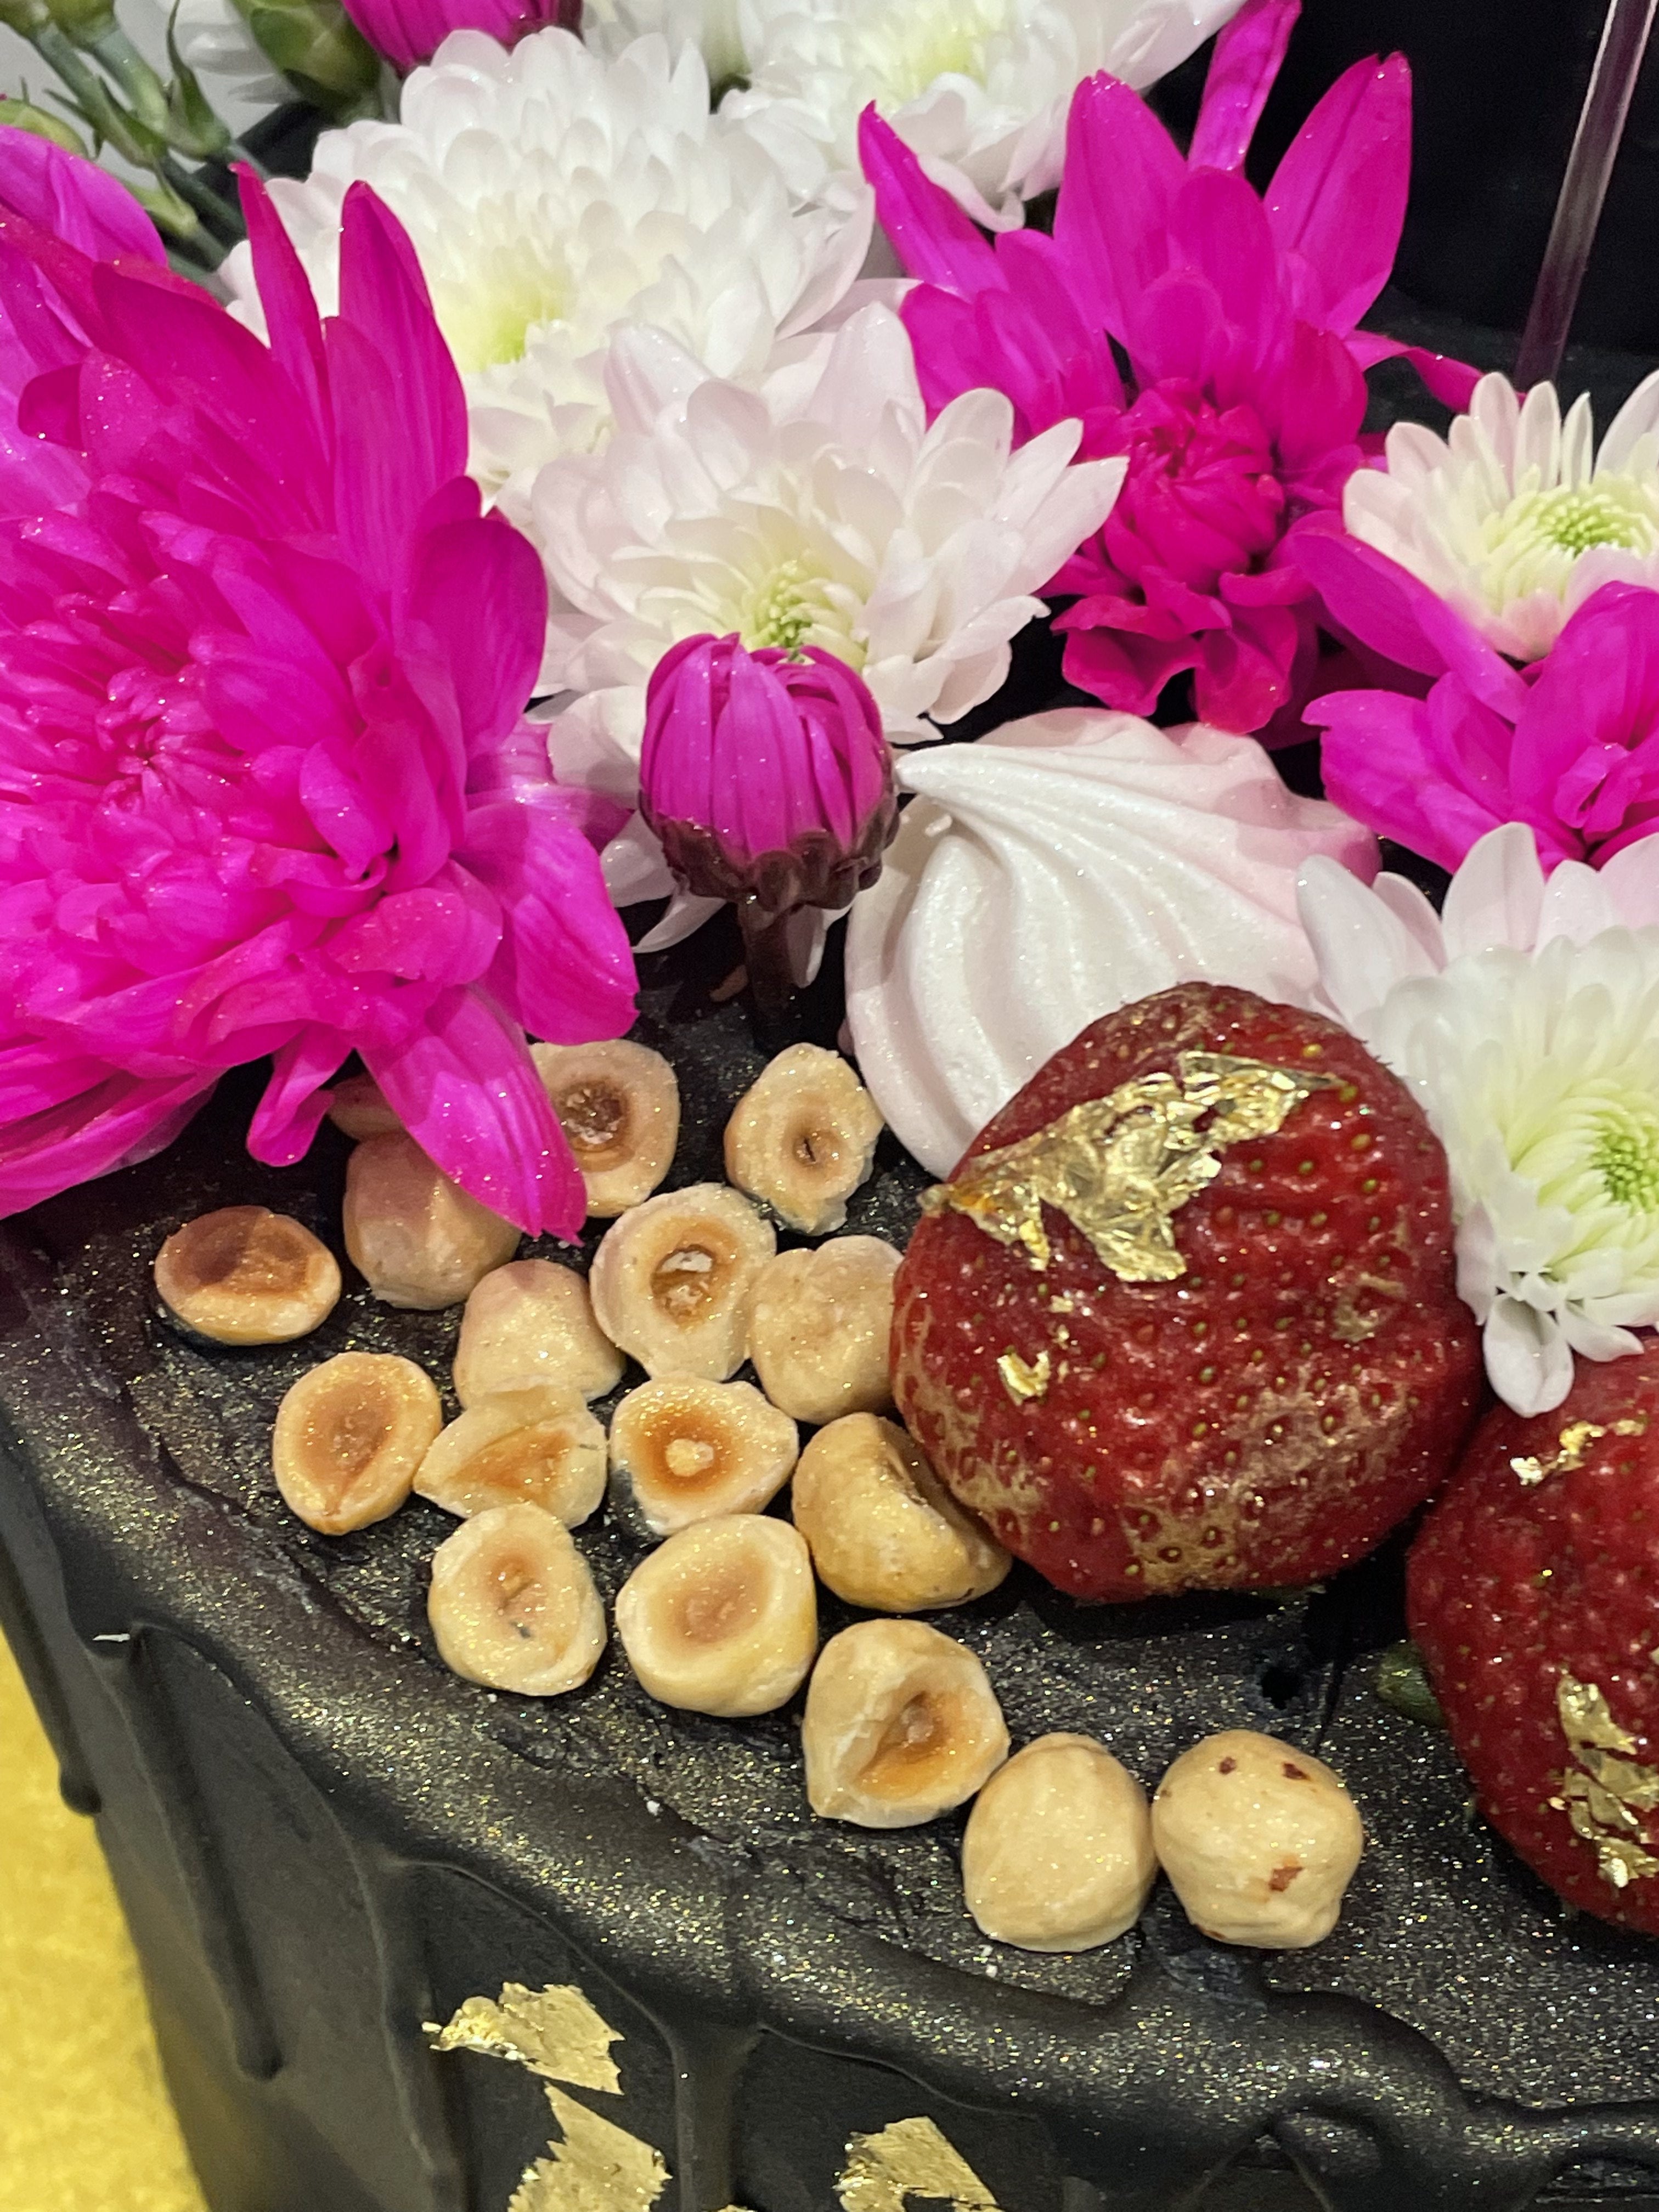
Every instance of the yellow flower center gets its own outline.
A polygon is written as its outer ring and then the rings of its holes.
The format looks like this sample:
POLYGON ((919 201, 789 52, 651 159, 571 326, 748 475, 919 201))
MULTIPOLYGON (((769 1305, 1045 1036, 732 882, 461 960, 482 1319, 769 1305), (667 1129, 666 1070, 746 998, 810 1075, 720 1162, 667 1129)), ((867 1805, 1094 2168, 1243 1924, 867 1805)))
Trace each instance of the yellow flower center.
POLYGON ((821 580, 809 574, 805 561, 795 556, 785 561, 751 586, 741 606, 738 626, 744 646, 752 651, 770 647, 795 656, 814 633, 827 624, 838 628, 833 611, 825 603, 821 580))
POLYGON ((988 45, 1006 26, 1010 12, 1007 0, 933 0, 933 4, 918 4, 894 6, 888 21, 869 36, 866 58, 887 96, 882 104, 900 106, 920 95, 939 76, 951 74, 985 82, 988 45))
POLYGON ((1578 558, 1596 547, 1617 548, 1644 558, 1659 550, 1659 504, 1647 485, 1636 478, 1606 476, 1588 485, 1522 489, 1504 508, 1486 517, 1478 531, 1478 551, 1486 601, 1496 611, 1537 592, 1563 593, 1578 558))
POLYGON ((435 314, 459 369, 467 374, 515 362, 524 356, 531 333, 538 327, 567 319, 572 305, 569 274, 551 240, 538 252, 517 238, 512 243, 492 246, 471 240, 465 266, 428 270, 435 314))
POLYGON ((1620 494, 1626 491, 1624 485, 1592 487, 1565 488, 1539 497, 1533 519, 1537 531, 1565 550, 1576 556, 1600 544, 1642 551, 1651 550, 1656 534, 1652 514, 1620 494))
POLYGON ((1609 1111, 1598 1124, 1589 1164, 1600 1176, 1610 1201, 1632 1212, 1659 1212, 1659 1110, 1650 1104, 1617 1106, 1609 1111))
POLYGON ((1607 1226, 1620 1239, 1659 1232, 1659 1096, 1644 1083, 1606 1073, 1589 1076, 1545 1112, 1540 1121, 1512 1131, 1510 1151, 1515 1169, 1534 1184, 1544 1204, 1564 1206, 1585 1221, 1614 1208, 1624 1222, 1607 1226))

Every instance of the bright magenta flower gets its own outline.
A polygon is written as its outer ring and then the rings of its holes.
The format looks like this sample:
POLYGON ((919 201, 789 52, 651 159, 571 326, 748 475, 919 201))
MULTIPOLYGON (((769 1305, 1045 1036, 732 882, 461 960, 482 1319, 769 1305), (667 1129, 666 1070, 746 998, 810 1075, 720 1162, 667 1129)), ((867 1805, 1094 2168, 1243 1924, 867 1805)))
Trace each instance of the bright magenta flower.
POLYGON ((1403 58, 1356 64, 1321 100, 1260 198, 1240 173, 1252 134, 1282 59, 1300 0, 1249 0, 1218 40, 1191 151, 1184 157, 1138 94, 1104 74, 1084 82, 1074 96, 1053 238, 1019 229, 986 240, 872 109, 861 122, 861 149, 881 219, 904 266, 923 280, 902 303, 926 398, 934 410, 963 390, 988 384, 1009 394, 1027 438, 1071 414, 1085 421, 1084 457, 1128 454, 1128 478, 1107 524, 1050 582, 1050 592, 1078 597, 1055 625, 1070 633, 1065 672, 1109 705, 1145 714, 1173 675, 1193 669, 1199 717, 1226 729, 1290 736, 1316 660, 1316 599, 1283 548, 1300 517, 1333 508, 1360 459, 1365 366, 1407 352, 1441 396, 1466 399, 1475 373, 1356 329, 1389 276, 1404 215, 1409 170, 1410 82, 1403 58))
MULTIPOLYGON (((18 129, 0 125, 0 210, 21 216, 41 230, 97 258, 130 258, 160 266, 166 258, 155 228, 131 193, 109 173, 73 156, 53 143, 18 129)), ((33 374, 37 349, 50 346, 52 312, 31 276, 20 269, 17 280, 0 298, 0 517, 33 514, 44 503, 76 497, 83 477, 78 460, 42 450, 39 440, 23 436, 16 422, 16 395, 33 374)))
POLYGON ((528 33, 551 26, 580 31, 583 0, 343 0, 347 13, 368 44, 404 73, 430 59, 445 38, 458 29, 479 29, 509 48, 528 33))
POLYGON ((1528 824, 1546 868, 1570 860, 1599 866, 1632 843, 1659 833, 1659 592, 1620 582, 1601 586, 1569 618, 1547 653, 1517 670, 1468 620, 1404 568, 1327 523, 1304 534, 1297 554, 1334 621, 1369 655, 1375 689, 1325 693, 1307 709, 1306 720, 1325 727, 1321 757, 1328 795, 1375 830, 1454 872, 1481 836, 1510 821, 1528 824))
MULTIPOLYGON (((586 1210, 581 1182, 526 1051, 522 1025, 556 1042, 616 1036, 632 1018, 632 957, 603 887, 594 842, 617 824, 550 781, 539 736, 522 718, 541 653, 545 590, 538 558, 467 480, 465 401, 406 239, 366 187, 347 198, 338 316, 321 323, 301 265, 258 185, 242 189, 271 344, 157 263, 100 261, 21 215, 1 161, 0 300, 14 353, 33 373, 9 400, 40 468, 33 511, 0 525, 0 1212, 10 1212, 165 1143, 227 1066, 273 1054, 276 1066, 248 1135, 255 1156, 281 1164, 305 1152, 324 1109, 320 1087, 355 1048, 428 1153, 476 1195, 527 1230, 574 1234, 586 1210)), ((77 169, 88 206, 104 187, 77 169)))
POLYGON ((790 987, 781 925, 805 906, 838 911, 875 879, 897 822, 892 762, 877 703, 862 681, 840 658, 811 647, 797 658, 769 647, 750 653, 735 635, 684 639, 665 653, 649 678, 640 778, 640 809, 678 880, 693 896, 735 903, 748 948, 750 979, 764 1003, 787 999, 790 987))

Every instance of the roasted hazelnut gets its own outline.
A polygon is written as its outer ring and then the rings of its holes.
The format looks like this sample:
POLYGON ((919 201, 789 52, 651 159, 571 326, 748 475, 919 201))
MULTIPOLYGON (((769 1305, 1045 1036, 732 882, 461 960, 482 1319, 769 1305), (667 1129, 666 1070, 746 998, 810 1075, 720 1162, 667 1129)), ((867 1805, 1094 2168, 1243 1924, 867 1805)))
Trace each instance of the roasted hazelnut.
POLYGON ((463 1407, 486 1395, 544 1385, 570 1390, 590 1401, 612 1390, 623 1375, 624 1360, 594 1320, 587 1282, 572 1269, 542 1258, 527 1258, 495 1268, 478 1281, 467 1297, 453 1366, 453 1387, 463 1407))
POLYGON ((1298 1949, 1320 1942, 1335 1926, 1344 1893, 1358 1863, 1365 1838, 1358 1811, 1339 1778, 1320 1760, 1277 1739, 1249 1731, 1230 1730, 1209 1737, 1183 1753, 1167 1771, 1152 1802, 1152 1825, 1153 1844, 1188 1917, 1201 1932, 1218 1941, 1259 1948, 1298 1949))
POLYGON ((586 1184, 589 1218, 611 1218, 647 1199, 669 1172, 678 1141, 681 1103, 674 1069, 660 1054, 626 1039, 573 1046, 533 1045, 532 1054, 586 1184))
POLYGON ((820 1235, 839 1228, 846 1219, 846 1200, 868 1176, 884 1120, 851 1065, 836 1053, 802 1043, 777 1054, 738 1103, 725 1131, 725 1168, 732 1183, 769 1205, 789 1225, 806 1234, 820 1235))
POLYGON ((604 1333, 653 1375, 688 1374, 718 1382, 731 1376, 746 1356, 750 1312, 756 1277, 776 1249, 773 1229, 744 1197, 722 1185, 702 1184, 661 1194, 624 1213, 607 1232, 596 1254, 590 1279, 595 1316, 604 1333))
POLYGON ((763 1389, 774 1404, 802 1422, 819 1426, 848 1414, 880 1413, 891 1404, 889 1352, 895 1280, 902 1255, 880 1238, 847 1236, 815 1248, 781 1252, 763 1267, 757 1282, 750 1325, 750 1352, 763 1389))
POLYGON ((1008 1757, 1009 1738, 999 1705, 981 1662, 963 1646, 924 1623, 873 1620, 846 1628, 823 1648, 809 1687, 803 1726, 807 1795, 815 1813, 873 1829, 919 1826, 972 1797, 1008 1757))
POLYGON ((246 1346, 291 1341, 311 1333, 329 1316, 342 1293, 338 1265, 325 1246, 298 1221, 257 1206, 223 1208, 189 1221, 164 1242, 154 1264, 155 1287, 168 1309, 187 1330, 216 1343, 246 1346))
POLYGON ((836 1595, 859 1607, 895 1614, 956 1606, 987 1594, 999 1585, 1010 1570, 1012 1559, 951 1499, 906 1431, 871 1413, 858 1413, 832 1422, 809 1440, 796 1469, 791 1500, 792 1516, 810 1546, 818 1576, 836 1595))
POLYGON ((690 1376, 670 1376, 647 1382, 623 1398, 613 1416, 610 1441, 611 1468, 627 1489, 647 1528, 659 1536, 718 1516, 760 1513, 787 1482, 796 1462, 799 1443, 796 1425, 749 1384, 713 1382, 690 1376))
POLYGON ((1097 1741, 1083 1735, 1052 1733, 1022 1748, 985 1784, 969 1814, 963 1841, 963 1869, 967 1906, 981 1931, 993 1939, 1038 1953, 1076 1952, 1105 1944, 1125 1932, 1139 1917, 1158 1873, 1146 1798, 1138 1781, 1097 1741))
POLYGON ((806 1677, 817 1646, 816 1590, 806 1547, 788 1524, 760 1515, 739 1514, 704 1521, 680 1530, 646 1557, 624 1584, 615 1603, 617 1632, 635 1674, 648 1694, 671 1706, 722 1717, 743 1717, 774 1710, 787 1702, 806 1677))
POLYGON ((307 1525, 325 1534, 340 1535, 377 1522, 395 1512, 409 1496, 416 1470, 442 1424, 439 1392, 424 1371, 408 1359, 392 1355, 347 1352, 308 1370, 287 1392, 279 1405, 273 1431, 272 1460, 277 1488, 290 1509, 307 1525))
POLYGON ((428 1619, 442 1659, 457 1674, 489 1687, 531 1696, 560 1695, 587 1680, 607 1641, 605 1613, 589 1570, 563 1523, 536 1504, 523 1503, 490 1508, 464 1522, 434 1553, 428 1603, 428 1619))
POLYGON ((432 1310, 460 1303, 483 1276, 513 1257, 520 1231, 453 1183, 406 1133, 368 1138, 356 1147, 348 1164, 343 1217, 346 1249, 375 1297, 395 1307, 432 1310))
POLYGON ((575 1392, 540 1385, 478 1398, 431 1442, 415 1478, 416 1492, 463 1518, 507 1504, 527 1502, 540 1507, 572 1528, 586 1521, 601 1502, 607 1477, 605 1431, 575 1392))
POLYGON ((358 1075, 335 1085, 329 1092, 328 1120, 352 1141, 361 1141, 378 1135, 404 1133, 404 1124, 387 1103, 378 1085, 368 1075, 358 1075))

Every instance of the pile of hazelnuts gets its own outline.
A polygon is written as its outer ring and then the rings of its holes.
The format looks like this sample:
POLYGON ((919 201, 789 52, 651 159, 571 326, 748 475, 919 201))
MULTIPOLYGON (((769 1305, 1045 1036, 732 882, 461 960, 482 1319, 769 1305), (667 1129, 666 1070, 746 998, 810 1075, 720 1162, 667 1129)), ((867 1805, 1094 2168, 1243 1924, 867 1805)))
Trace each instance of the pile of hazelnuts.
MULTIPOLYGON (((517 1259, 518 1232, 441 1173, 365 1078, 337 1086, 330 1115, 352 1140, 343 1222, 346 1250, 377 1297, 405 1309, 464 1308, 451 1379, 462 1412, 447 1425, 431 1376, 400 1356, 348 1351, 308 1370, 280 1404, 271 1443, 276 1485, 298 1517, 326 1536, 365 1528, 419 1494, 460 1519, 434 1556, 427 1609, 439 1653, 458 1674, 495 1690, 554 1697, 588 1680, 609 1637, 604 1605, 572 1533, 605 1502, 650 1549, 616 1597, 614 1630, 642 1687, 665 1705, 732 1719, 777 1710, 807 1684, 801 1731, 808 1798, 818 1815, 878 1829, 917 1826, 971 1801, 962 1858, 968 1906, 985 1935, 1030 1950, 1075 1951, 1113 1940, 1138 1918, 1161 1863, 1196 1924, 1224 1942, 1299 1948, 1328 1934, 1364 1844, 1358 1812, 1328 1767, 1277 1740, 1237 1730, 1196 1745, 1168 1771, 1153 1801, 1101 1742, 1080 1735, 1047 1735, 1015 1753, 985 1667, 968 1648, 912 1615, 969 1602, 1004 1580, 1011 1559, 953 1500, 891 1413, 886 1354, 898 1251, 878 1237, 834 1235, 871 1167, 882 1119, 850 1065, 836 1054, 798 1045, 773 1060, 737 1104, 724 1134, 727 1182, 658 1193, 677 1146, 680 1100, 670 1063, 638 1043, 532 1049, 586 1182, 590 1214, 610 1220, 588 1278, 545 1258, 517 1259), (819 1644, 817 1583, 873 1616, 819 1644), (627 1355, 647 1372, 604 1428, 589 1408, 622 1381, 627 1355), (775 1221, 824 1243, 778 1252, 775 1221), (788 1483, 790 1519, 766 1511, 788 1483), (748 1358, 759 1386, 732 1379, 748 1358)), ((333 1255, 297 1221, 249 1206, 200 1216, 168 1237, 155 1261, 156 1290, 179 1327, 222 1345, 291 1341, 318 1328, 342 1294, 333 1255)))

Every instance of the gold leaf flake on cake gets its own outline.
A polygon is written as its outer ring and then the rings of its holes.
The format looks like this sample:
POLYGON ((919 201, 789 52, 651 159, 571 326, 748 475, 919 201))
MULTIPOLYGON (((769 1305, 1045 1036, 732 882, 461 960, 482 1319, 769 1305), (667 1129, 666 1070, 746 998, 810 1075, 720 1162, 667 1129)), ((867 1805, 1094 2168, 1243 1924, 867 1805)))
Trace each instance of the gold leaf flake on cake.
POLYGON ((1050 1355, 1045 1348, 1034 1364, 1028 1363, 1011 1348, 1000 1356, 996 1364, 1005 1388, 1010 1398, 1016 1403, 1034 1400, 1040 1401, 1047 1395, 1050 1379, 1050 1355))
POLYGON ((578 1987, 553 1984, 537 1990, 509 1982, 495 2001, 479 1996, 467 1999, 445 2026, 426 2022, 425 2030, 437 2052, 466 2050, 516 2063, 549 2080, 613 2094, 620 2091, 620 2075, 609 2051, 611 2045, 621 2040, 578 1987))
POLYGON ((1558 1450, 1546 1460, 1534 1455, 1515 1456, 1510 1462, 1523 1487, 1535 1486, 1553 1474, 1577 1470, 1584 1465, 1590 1444, 1607 1436, 1638 1437, 1646 1434, 1648 1421, 1646 1415, 1635 1415, 1606 1425, 1583 1420, 1567 1425, 1559 1433, 1558 1450))
POLYGON ((1637 1740, 1615 1721, 1604 1692, 1595 1684, 1583 1684, 1565 1670, 1558 1681, 1557 1705, 1560 1725, 1576 1765, 1560 1778, 1560 1793, 1549 1802, 1566 1814, 1574 1832, 1595 1849, 1601 1876, 1616 1889, 1659 1873, 1659 1859, 1649 1847, 1656 1842, 1644 1827, 1643 1816, 1659 1807, 1659 1771, 1632 1759, 1637 1740))
POLYGON ((550 2155, 531 2166, 511 2200, 507 2212, 648 2212, 669 2181, 669 2171, 658 2151, 551 2086, 546 2090, 562 2138, 550 2146, 550 2155))
POLYGON ((1333 1079, 1219 1054, 1186 1051, 1177 1058, 1178 1078, 1160 1072, 1126 1083, 1105 1097, 1081 1102, 1025 1139, 979 1157, 954 1181, 928 1191, 921 1200, 926 1212, 958 1211, 1000 1243, 1024 1248, 1034 1268, 1046 1270, 1052 1254, 1042 1217, 1044 1204, 1064 1214, 1087 1239, 1104 1265, 1123 1282, 1167 1281, 1186 1273, 1186 1261, 1176 1247, 1172 1217, 1219 1173, 1219 1152, 1236 1143, 1276 1133, 1296 1106, 1333 1079))
POLYGON ((896 2122, 872 2135, 854 2135, 848 2145, 848 2163, 836 2185, 842 2212, 903 2212, 907 2198, 916 2197, 951 2203, 956 2212, 997 2212, 996 2200, 931 2119, 920 2118, 896 2122))

